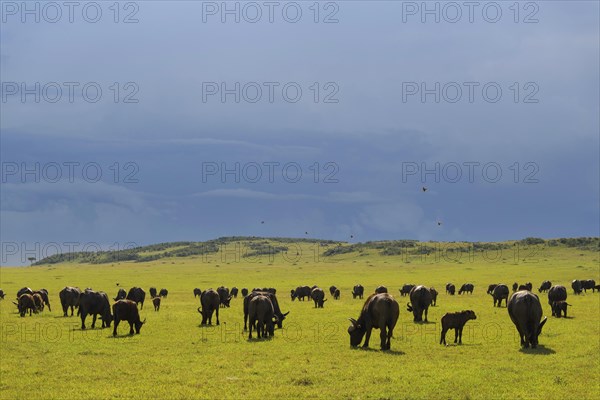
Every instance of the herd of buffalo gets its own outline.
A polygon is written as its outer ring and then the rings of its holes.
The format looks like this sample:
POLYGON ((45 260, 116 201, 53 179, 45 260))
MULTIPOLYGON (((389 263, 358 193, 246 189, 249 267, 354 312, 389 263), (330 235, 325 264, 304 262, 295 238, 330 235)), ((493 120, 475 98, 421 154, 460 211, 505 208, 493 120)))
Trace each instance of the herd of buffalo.
MULTIPOLYGON (((212 324, 213 314, 219 326, 219 308, 230 307, 230 301, 240 293, 243 297, 244 329, 251 340, 253 329, 259 338, 273 337, 276 324, 281 330, 284 320, 290 312, 283 313, 280 308, 275 288, 255 288, 251 290, 220 286, 216 289, 201 290, 197 287, 193 291, 194 296, 200 298, 201 325, 212 324)), ((65 287, 59 294, 64 316, 73 315, 75 307, 81 319, 81 330, 86 329, 85 322, 87 316, 92 315, 92 328, 94 328, 98 315, 102 321, 102 327, 109 327, 114 320, 113 336, 117 336, 117 327, 122 320, 130 324, 130 335, 139 334, 145 320, 141 321, 138 308, 143 309, 146 293, 141 287, 133 287, 128 291, 119 289, 112 305, 106 293, 87 288, 83 291, 76 287, 65 287)), ((535 348, 538 344, 538 338, 547 319, 542 317, 542 308, 538 295, 533 292, 533 286, 530 282, 520 285, 515 282, 512 286, 512 295, 508 286, 504 284, 490 284, 486 291, 493 299, 493 307, 500 307, 503 300, 510 317, 520 335, 521 346, 535 348)), ((389 351, 391 338, 400 313, 400 306, 385 286, 379 286, 366 299, 357 319, 349 318, 351 324, 348 330, 351 346, 356 347, 364 340, 363 347, 368 347, 372 328, 380 329, 380 348, 389 351)), ((420 285, 405 284, 399 290, 401 296, 410 296, 406 311, 413 312, 413 322, 427 322, 428 310, 431 305, 436 305, 438 293, 436 289, 420 285)), ((17 292, 16 306, 21 317, 43 311, 46 306, 51 311, 47 289, 33 290, 25 286, 17 292)), ((451 329, 455 330, 455 343, 462 344, 462 332, 467 321, 477 319, 474 310, 464 310, 459 312, 447 313, 441 318, 441 329, 440 344, 446 344, 446 332, 451 329)), ((553 317, 567 316, 567 288, 561 285, 554 285, 549 281, 544 281, 538 289, 538 293, 546 293, 553 317)), ((317 286, 300 286, 290 292, 291 300, 313 300, 315 308, 323 308, 326 301, 324 290, 317 286)), ((574 294, 578 295, 587 290, 600 291, 594 280, 572 280, 571 287, 574 294)), ((167 298, 168 290, 163 288, 159 291, 153 287, 148 290, 155 310, 159 311, 162 298, 167 298)), ((353 287, 351 294, 354 299, 363 299, 365 290, 360 284, 353 287)), ((474 285, 466 282, 458 290, 458 295, 474 293, 474 285)), ((341 295, 339 287, 331 286, 328 291, 334 300, 339 300, 341 295)), ((449 282, 446 286, 446 294, 453 296, 456 292, 456 286, 449 282)), ((0 299, 4 299, 5 293, 0 288, 0 299)))

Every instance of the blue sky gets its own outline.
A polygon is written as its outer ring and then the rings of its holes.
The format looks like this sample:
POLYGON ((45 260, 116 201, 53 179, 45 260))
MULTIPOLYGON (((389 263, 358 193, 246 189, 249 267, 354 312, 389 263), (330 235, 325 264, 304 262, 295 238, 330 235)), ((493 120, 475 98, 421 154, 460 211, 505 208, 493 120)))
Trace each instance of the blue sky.
POLYGON ((597 2, 538 2, 516 15, 511 2, 498 2, 502 16, 492 24, 493 10, 475 9, 470 23, 466 7, 457 23, 446 21, 455 15, 440 2, 440 22, 409 7, 422 2, 322 2, 317 24, 311 2, 296 2, 284 18, 282 2, 275 8, 271 24, 264 6, 262 19, 250 24, 254 14, 241 14, 239 23, 211 7, 220 3, 151 1, 120 9, 117 24, 111 2, 100 2, 102 15, 97 23, 88 23, 78 8, 70 24, 66 8, 55 24, 53 10, 40 8, 40 23, 20 9, 2 7, 0 64, 2 85, 0 153, 2 160, 1 219, 2 265, 24 264, 27 254, 41 255, 52 244, 79 249, 90 243, 116 247, 179 240, 202 240, 229 235, 310 237, 355 241, 398 239, 492 241, 528 237, 599 236, 599 7, 597 2), (233 94, 210 93, 209 89, 233 88, 239 82, 239 103, 233 94), (440 99, 407 90, 434 89, 438 81, 440 99), (22 98, 23 86, 35 92, 35 82, 40 82, 39 103, 31 93, 22 98), (295 24, 285 20, 299 7, 303 14, 295 24), (239 164, 239 174, 220 175, 223 167, 233 171, 239 164), (98 87, 103 91, 97 102, 91 102, 98 87), (126 16, 137 19, 138 23, 122 23, 126 16), (59 86, 63 95, 53 103, 59 86), (327 16, 338 23, 323 23, 327 16), (503 94, 494 99, 498 87, 503 94), (422 176, 423 169, 435 171, 422 176))

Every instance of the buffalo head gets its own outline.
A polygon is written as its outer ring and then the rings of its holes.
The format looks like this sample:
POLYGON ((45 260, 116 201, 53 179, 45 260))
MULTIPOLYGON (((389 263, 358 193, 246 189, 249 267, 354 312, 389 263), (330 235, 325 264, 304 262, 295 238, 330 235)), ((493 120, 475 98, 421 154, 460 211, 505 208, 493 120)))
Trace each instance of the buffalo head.
POLYGON ((348 328, 348 332, 350 336, 350 345, 353 347, 357 347, 361 343, 366 331, 365 327, 354 319, 349 317, 349 321, 353 324, 348 328))

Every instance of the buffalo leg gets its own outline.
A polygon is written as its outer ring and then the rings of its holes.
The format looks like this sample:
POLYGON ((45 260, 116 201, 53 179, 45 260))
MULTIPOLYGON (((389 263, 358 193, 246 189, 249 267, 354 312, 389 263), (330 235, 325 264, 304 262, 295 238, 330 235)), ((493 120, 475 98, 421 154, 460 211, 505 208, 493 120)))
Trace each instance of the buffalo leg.
POLYGON ((117 328, 120 322, 121 321, 117 318, 115 318, 114 321, 114 323, 113 336, 117 336, 117 328))
POLYGON ((453 329, 455 330, 455 336, 454 343, 456 344, 458 340, 458 335, 459 333, 458 328, 453 329))
POLYGON ((219 310, 217 307, 216 312, 216 325, 220 325, 219 316, 219 310))
POLYGON ((428 308, 425 308, 425 317, 424 321, 427 322, 428 322, 427 318, 428 314, 428 308))
POLYGON ((85 323, 85 319, 87 315, 82 313, 81 314, 81 321, 82 321, 81 325, 81 329, 84 330, 86 329, 85 323))
POLYGON ((129 322, 130 326, 130 330, 129 334, 131 335, 135 335, 134 334, 133 322, 129 322))
POLYGON ((445 338, 447 331, 448 330, 443 328, 441 333, 440 340, 440 344, 444 344, 445 345, 447 344, 445 338))
POLYGON ((93 318, 91 327, 92 327, 93 330, 95 327, 95 323, 97 318, 97 314, 93 314, 93 318))
POLYGON ((458 334, 458 343, 461 344, 462 344, 462 330, 463 332, 462 326, 461 328, 457 328, 458 334))
POLYGON ((380 337, 381 343, 381 350, 387 350, 387 338, 386 327, 385 325, 381 327, 380 337))
POLYGON ((254 321, 253 318, 250 318, 249 323, 249 339, 252 339, 252 329, 254 325, 254 321))
POLYGON ((369 342, 371 334, 371 332, 372 328, 368 327, 366 331, 365 343, 363 345, 365 348, 369 346, 369 342))

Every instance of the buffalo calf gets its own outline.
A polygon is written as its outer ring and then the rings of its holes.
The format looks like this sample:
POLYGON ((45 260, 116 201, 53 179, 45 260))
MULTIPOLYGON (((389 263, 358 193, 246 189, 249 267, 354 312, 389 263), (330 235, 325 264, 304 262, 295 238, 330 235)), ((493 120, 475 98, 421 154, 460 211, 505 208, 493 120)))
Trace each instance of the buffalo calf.
POLYGON ((552 310, 552 316, 554 316, 559 318, 561 317, 561 313, 563 313, 565 318, 567 318, 567 309, 570 304, 563 300, 559 301, 556 301, 551 304, 552 310))
POLYGON ((155 297, 151 299, 153 300, 152 301, 154 306, 155 311, 159 311, 161 302, 161 298, 159 297, 155 297))
POLYGON ((462 344, 462 334, 464 326, 468 320, 475 320, 476 318, 474 311, 470 310, 466 310, 464 311, 451 313, 447 313, 441 318, 442 328, 440 342, 442 344, 447 345, 445 337, 448 330, 451 329, 455 329, 455 336, 454 343, 455 343, 462 344))
POLYGON ((114 318, 114 323, 113 336, 117 336, 117 329, 120 321, 127 321, 130 326, 130 330, 129 334, 132 335, 134 334, 134 326, 135 328, 135 333, 139 335, 142 325, 146 322, 140 320, 139 312, 137 306, 136 302, 129 300, 118 300, 112 307, 114 318))

